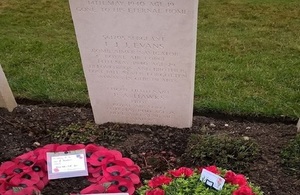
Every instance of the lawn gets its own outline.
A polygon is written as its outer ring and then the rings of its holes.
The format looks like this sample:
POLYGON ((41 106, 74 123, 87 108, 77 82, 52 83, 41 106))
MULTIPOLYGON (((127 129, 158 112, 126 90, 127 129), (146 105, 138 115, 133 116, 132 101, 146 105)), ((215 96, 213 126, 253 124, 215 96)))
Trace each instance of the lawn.
MULTIPOLYGON (((300 0, 200 0, 199 9, 195 96, 195 111, 210 111, 237 114, 300 117, 300 4, 300 0)), ((38 1, 28 0, 0 0, 0 60, 16 98, 59 103, 76 103, 85 104, 89 102, 73 25, 67 0, 42 0, 38 1)))

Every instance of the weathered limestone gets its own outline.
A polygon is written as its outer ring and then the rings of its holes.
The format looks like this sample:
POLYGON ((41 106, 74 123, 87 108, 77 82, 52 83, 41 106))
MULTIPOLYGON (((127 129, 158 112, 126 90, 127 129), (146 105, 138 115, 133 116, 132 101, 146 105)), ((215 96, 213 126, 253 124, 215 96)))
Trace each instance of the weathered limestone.
POLYGON ((17 104, 8 83, 2 68, 0 64, 0 107, 2 107, 6 108, 11 112, 17 105, 17 104))

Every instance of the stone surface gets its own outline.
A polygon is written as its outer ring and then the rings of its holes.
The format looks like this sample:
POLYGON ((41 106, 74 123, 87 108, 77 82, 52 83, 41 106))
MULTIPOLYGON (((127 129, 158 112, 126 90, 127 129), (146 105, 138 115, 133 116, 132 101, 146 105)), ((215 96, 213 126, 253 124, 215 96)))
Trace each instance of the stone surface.
POLYGON ((112 0, 69 0, 76 34, 90 98, 96 123, 101 124, 107 122, 112 122, 165 125, 182 128, 192 126, 195 65, 197 21, 198 0, 185 1, 181 0, 159 0, 155 1, 147 0, 124 0, 120 1, 112 0))
POLYGON ((7 109, 11 112, 17 105, 17 104, 10 88, 4 73, 2 68, 0 64, 0 107, 3 107, 7 109))

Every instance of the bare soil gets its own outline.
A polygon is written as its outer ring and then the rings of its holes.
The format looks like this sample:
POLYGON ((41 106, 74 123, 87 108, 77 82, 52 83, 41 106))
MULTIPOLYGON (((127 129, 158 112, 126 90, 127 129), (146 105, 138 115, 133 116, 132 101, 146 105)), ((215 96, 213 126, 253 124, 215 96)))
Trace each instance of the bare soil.
MULTIPOLYGON (((249 166, 249 170, 245 171, 246 176, 249 177, 250 181, 261 187, 265 194, 278 195, 298 195, 300 192, 300 177, 283 167, 281 163, 280 153, 281 149, 287 145, 289 141, 295 137, 297 132, 294 123, 287 124, 280 122, 256 122, 241 118, 228 117, 222 118, 218 118, 199 116, 194 116, 193 127, 189 129, 178 129, 169 127, 138 125, 118 124, 110 123, 97 126, 98 130, 104 132, 98 137, 92 137, 89 141, 103 146, 120 150, 126 156, 134 160, 142 169, 141 175, 142 179, 148 179, 167 170, 178 167, 182 165, 182 161, 181 157, 185 151, 188 137, 193 133, 201 133, 205 128, 205 134, 225 134, 234 137, 248 137, 258 143, 261 151, 260 158, 249 166)), ((36 148, 40 144, 41 146, 51 143, 63 143, 62 140, 69 142, 68 135, 64 135, 58 132, 72 124, 76 124, 84 126, 88 123, 93 123, 93 116, 90 108, 82 107, 50 106, 48 105, 19 105, 12 113, 0 108, 0 163, 7 161, 21 154, 36 148), (52 135, 62 135, 59 137, 52 135)), ((89 184, 84 178, 52 180, 42 192, 46 195, 52 195, 65 194, 73 192, 77 192, 89 184)))

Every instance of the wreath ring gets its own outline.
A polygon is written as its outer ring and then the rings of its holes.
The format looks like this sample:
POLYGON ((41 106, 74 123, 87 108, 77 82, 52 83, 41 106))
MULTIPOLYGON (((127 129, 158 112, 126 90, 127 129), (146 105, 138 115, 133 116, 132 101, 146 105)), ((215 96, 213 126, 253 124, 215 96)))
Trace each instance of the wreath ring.
POLYGON ((0 166, 0 195, 25 195, 40 194, 44 187, 49 183, 47 167, 46 152, 64 152, 85 149, 88 172, 87 180, 92 184, 80 191, 81 194, 98 193, 114 193, 125 192, 131 195, 134 193, 136 187, 141 183, 139 175, 140 173, 140 167, 134 163, 131 159, 122 156, 121 152, 115 150, 111 150, 104 147, 93 144, 83 145, 85 144, 77 144, 73 145, 69 144, 49 144, 44 146, 23 154, 9 161, 4 162, 0 166))

